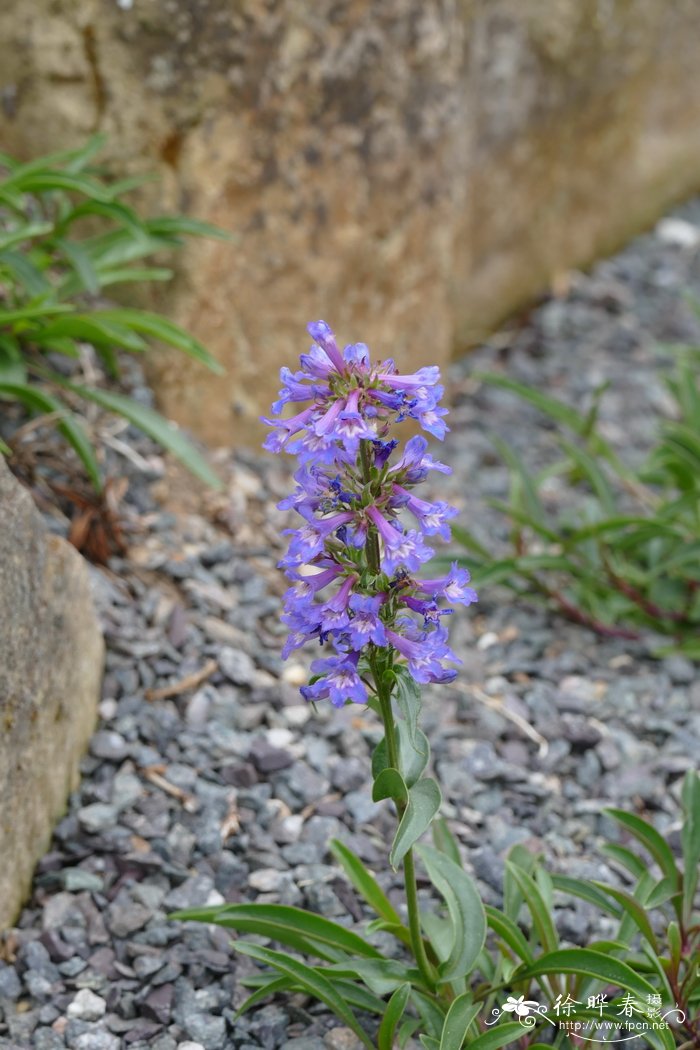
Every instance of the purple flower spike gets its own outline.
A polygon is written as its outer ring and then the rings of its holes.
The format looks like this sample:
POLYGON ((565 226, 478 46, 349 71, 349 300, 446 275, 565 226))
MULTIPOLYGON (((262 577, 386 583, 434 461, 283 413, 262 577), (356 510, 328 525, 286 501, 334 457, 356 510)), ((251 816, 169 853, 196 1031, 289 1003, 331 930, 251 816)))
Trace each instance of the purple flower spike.
POLYGON ((348 344, 341 353, 330 325, 318 320, 307 327, 315 343, 300 358, 300 371, 282 368, 280 396, 274 405, 266 449, 298 456, 294 491, 277 505, 281 510, 294 511, 303 519, 298 528, 287 530, 289 549, 279 564, 292 583, 285 595, 282 620, 289 630, 283 657, 310 641, 329 645, 333 654, 311 664, 316 681, 300 690, 307 700, 329 699, 334 706, 368 702, 366 679, 375 669, 404 663, 416 683, 449 682, 457 673, 444 662, 457 662, 448 645, 443 618, 454 611, 443 602, 470 604, 478 597, 469 585, 469 573, 455 564, 446 576, 422 581, 413 577, 434 554, 423 537, 450 538, 449 522, 458 512, 446 502, 421 499, 412 491, 432 470, 449 474, 449 468, 431 457, 425 437, 412 437, 391 463, 399 442, 390 436, 391 424, 411 418, 440 440, 446 433, 439 368, 429 365, 412 374, 400 373, 390 358, 373 364, 365 343, 348 344), (281 419, 285 406, 304 404, 293 415, 281 419), (403 519, 410 515, 418 525, 411 530, 403 519))

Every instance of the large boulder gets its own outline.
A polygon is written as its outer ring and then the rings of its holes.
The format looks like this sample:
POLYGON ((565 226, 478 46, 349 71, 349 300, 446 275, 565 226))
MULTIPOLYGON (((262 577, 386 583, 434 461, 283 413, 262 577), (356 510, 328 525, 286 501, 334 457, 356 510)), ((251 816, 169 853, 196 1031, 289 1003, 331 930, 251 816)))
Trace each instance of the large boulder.
POLYGON ((390 0, 95 0, 4 0, 0 14, 0 127, 4 147, 26 156, 106 130, 118 170, 160 170, 161 185, 144 189, 144 202, 200 215, 232 231, 236 243, 196 243, 183 258, 179 282, 160 304, 203 339, 229 369, 223 381, 193 363, 161 358, 154 377, 162 408, 215 442, 255 436, 251 425, 272 400, 279 364, 292 362, 305 343, 303 324, 322 315, 347 339, 367 341, 378 356, 396 355, 406 366, 445 361, 569 268, 587 263, 646 225, 672 202, 700 185, 700 94, 694 87, 700 36, 700 4, 691 0, 390 0))
POLYGON ((53 824, 64 810, 68 794, 77 786, 79 761, 94 726, 103 665, 103 642, 92 601, 87 567, 77 551, 62 539, 48 534, 28 492, 15 480, 0 455, 0 728, 0 930, 11 924, 30 886, 34 865, 49 844, 53 824))

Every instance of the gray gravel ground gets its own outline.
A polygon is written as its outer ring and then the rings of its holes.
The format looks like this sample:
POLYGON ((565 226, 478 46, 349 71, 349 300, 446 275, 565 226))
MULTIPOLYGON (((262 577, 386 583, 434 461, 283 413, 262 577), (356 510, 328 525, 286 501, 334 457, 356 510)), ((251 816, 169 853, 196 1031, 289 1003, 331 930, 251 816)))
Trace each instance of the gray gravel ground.
MULTIPOLYGON (((33 896, 3 943, 0 967, 0 1047, 85 1050, 158 1049, 352 1050, 352 1043, 327 1013, 299 997, 267 1005, 234 1022, 234 1010, 246 994, 237 982, 253 965, 232 953, 226 931, 166 921, 169 910, 206 903, 261 900, 293 904, 346 921, 362 921, 364 910, 326 852, 329 839, 337 835, 359 853, 393 895, 399 887, 384 858, 393 823, 390 810, 369 800, 369 758, 380 732, 373 716, 360 708, 312 711, 298 696, 311 653, 282 665, 279 599, 285 583, 276 569, 283 516, 273 507, 289 487, 289 462, 271 456, 243 453, 218 457, 228 493, 196 503, 186 481, 163 507, 164 466, 155 448, 129 431, 128 440, 146 461, 115 460, 115 469, 131 479, 126 508, 134 528, 129 556, 92 573, 108 646, 100 724, 83 765, 83 781, 37 870, 33 896), (201 671, 207 675, 189 689, 178 684, 201 671)), ((425 723, 451 821, 486 902, 499 903, 504 854, 517 841, 545 852, 553 871, 615 879, 595 851, 602 838, 618 834, 601 810, 612 802, 651 816, 663 833, 677 837, 679 783, 685 769, 700 762, 700 684, 694 666, 682 658, 653 661, 645 644, 606 640, 494 589, 452 622, 452 642, 465 663, 457 684, 426 693, 425 723)), ((507 526, 483 500, 505 493, 506 476, 486 436, 494 428, 536 463, 547 455, 553 437, 534 410, 470 377, 478 369, 500 369, 580 404, 604 378, 612 383, 602 413, 606 434, 628 458, 640 457, 653 436, 653 414, 668 409, 660 378, 668 362, 653 349, 656 341, 700 341, 700 329, 682 297, 686 288, 700 285, 700 203, 692 203, 660 227, 587 275, 573 274, 566 294, 548 301, 453 369, 455 406, 444 454, 455 474, 435 481, 435 491, 464 507, 464 523, 497 541, 507 526)), ((584 944, 596 931, 596 915, 583 902, 563 901, 557 917, 562 936, 584 944)))

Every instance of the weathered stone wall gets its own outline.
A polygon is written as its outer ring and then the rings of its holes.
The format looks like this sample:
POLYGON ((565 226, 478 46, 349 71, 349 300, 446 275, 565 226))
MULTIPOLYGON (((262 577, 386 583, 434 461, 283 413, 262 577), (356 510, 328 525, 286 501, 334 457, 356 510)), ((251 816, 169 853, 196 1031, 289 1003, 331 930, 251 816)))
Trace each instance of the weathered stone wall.
POLYGON ((102 673, 103 643, 92 602, 86 565, 76 550, 60 538, 48 535, 28 492, 20 486, 0 457, 0 734, 0 930, 12 923, 30 885, 34 865, 48 846, 54 821, 62 814, 69 792, 77 786, 78 764, 94 726, 102 673))
POLYGON ((569 267, 586 263, 648 223, 673 200, 700 186, 700 95, 693 86, 700 35, 700 4, 692 0, 313 0, 36 0, 6 0, 0 12, 0 134, 4 147, 26 156, 106 130, 119 170, 161 170, 161 185, 144 191, 150 205, 185 210, 232 230, 234 245, 210 242, 190 246, 177 285, 160 304, 200 336, 229 368, 224 381, 168 354, 156 366, 156 383, 163 408, 214 442, 253 437, 251 425, 277 388, 276 371, 305 345, 305 320, 323 316, 347 339, 365 339, 382 357, 391 352, 408 363, 444 362, 569 267))

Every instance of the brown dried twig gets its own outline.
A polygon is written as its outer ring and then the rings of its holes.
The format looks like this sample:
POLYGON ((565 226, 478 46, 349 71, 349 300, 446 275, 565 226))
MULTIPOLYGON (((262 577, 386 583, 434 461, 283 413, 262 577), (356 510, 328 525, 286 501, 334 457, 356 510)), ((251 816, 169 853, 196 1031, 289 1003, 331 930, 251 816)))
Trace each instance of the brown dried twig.
POLYGON ((219 668, 216 659, 210 659, 198 670, 177 681, 156 689, 147 689, 144 694, 146 699, 150 701, 162 700, 176 696, 195 688, 210 677, 219 668))

